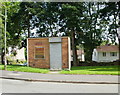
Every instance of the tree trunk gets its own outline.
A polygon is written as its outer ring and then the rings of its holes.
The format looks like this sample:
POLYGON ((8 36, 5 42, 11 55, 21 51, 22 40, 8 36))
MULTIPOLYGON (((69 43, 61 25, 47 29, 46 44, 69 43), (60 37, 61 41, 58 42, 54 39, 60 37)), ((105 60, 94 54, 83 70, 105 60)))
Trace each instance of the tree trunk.
POLYGON ((28 24, 28 39, 30 36, 30 28, 28 24))
POLYGON ((85 61, 91 62, 92 60, 92 59, 93 47, 92 49, 88 48, 85 48, 85 61))
POLYGON ((1 63, 4 64, 4 53, 2 51, 1 56, 1 63))
MULTIPOLYGON (((118 37, 119 48, 119 52, 120 50, 120 37, 118 37)), ((119 66, 120 64, 120 53, 119 54, 119 66)))
POLYGON ((77 58, 77 53, 75 41, 75 34, 76 33, 72 32, 72 46, 73 58, 73 66, 77 66, 78 65, 77 58))
POLYGON ((25 56, 25 60, 27 60, 27 47, 25 47, 24 52, 25 56))

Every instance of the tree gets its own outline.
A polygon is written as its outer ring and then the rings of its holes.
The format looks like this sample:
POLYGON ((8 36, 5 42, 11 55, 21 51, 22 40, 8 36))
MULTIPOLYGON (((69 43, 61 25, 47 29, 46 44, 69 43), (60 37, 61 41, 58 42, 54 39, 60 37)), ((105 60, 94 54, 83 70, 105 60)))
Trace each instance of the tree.
POLYGON ((112 37, 116 38, 114 37, 119 34, 117 34, 116 29, 118 25, 117 19, 119 10, 118 9, 118 3, 112 3, 92 2, 81 2, 77 3, 73 2, 61 2, 63 3, 56 2, 52 3, 48 2, 36 2, 38 3, 32 2, 20 2, 22 3, 17 2, 14 2, 7 4, 11 7, 7 8, 9 9, 8 14, 8 20, 7 25, 8 29, 7 30, 10 35, 8 40, 9 42, 13 47, 17 45, 21 45, 21 47, 26 47, 26 39, 27 37, 31 37, 31 30, 36 28, 38 36, 38 37, 42 37, 59 36, 60 33, 62 37, 63 36, 70 36, 71 38, 71 44, 73 52, 73 62, 76 67, 77 63, 77 57, 76 46, 82 43, 85 50, 85 54, 86 54, 85 58, 88 62, 92 60, 92 55, 93 49, 100 45, 102 42, 102 40, 108 38, 102 35, 108 32, 105 31, 109 30, 109 35, 112 34, 111 38, 112 37), (26 35, 23 38, 22 35, 26 35), (112 16, 114 17, 111 19, 111 15, 112 16), (19 43, 22 41, 22 44, 19 43), (111 21, 111 20, 112 20, 112 24, 111 21))
POLYGON ((102 41, 102 34, 104 30, 103 28, 102 30, 103 25, 100 24, 102 24, 102 20, 100 23, 99 19, 100 21, 99 13, 100 7, 100 3, 88 2, 90 3, 85 3, 86 9, 87 7, 85 14, 84 12, 84 17, 82 22, 83 22, 82 28, 83 32, 83 33, 82 35, 78 35, 78 37, 82 43, 82 41, 85 43, 83 43, 85 54, 85 60, 88 61, 92 61, 92 55, 93 49, 100 45, 100 44, 102 41))
POLYGON ((58 36, 58 33, 61 33, 61 36, 66 35, 71 37, 72 46, 73 54, 73 61, 74 65, 77 65, 77 59, 76 44, 77 46, 75 35, 76 37, 77 32, 80 31, 80 21, 81 19, 79 18, 83 16, 82 13, 83 8, 82 3, 50 3, 46 2, 48 3, 35 3, 35 8, 34 6, 36 13, 35 18, 33 20, 34 24, 33 26, 37 28, 37 33, 39 33, 39 36, 42 37, 46 36, 47 37, 54 36, 58 36))
POLYGON ((70 36, 71 38, 73 54, 73 61, 74 65, 77 65, 77 58, 76 45, 78 45, 80 43, 84 42, 84 46, 86 54, 86 60, 92 61, 92 52, 95 47, 99 45, 100 45, 101 41, 102 40, 101 35, 104 30, 100 28, 105 26, 100 24, 98 21, 100 19, 99 14, 99 10, 100 4, 98 3, 75 3, 71 2, 73 3, 44 3, 36 4, 36 7, 39 8, 39 9, 36 9, 36 21, 34 25, 37 26, 38 30, 37 34, 38 33, 39 33, 41 37, 46 36, 52 36, 50 35, 51 33, 53 37, 54 36, 60 32, 57 31, 60 31, 63 35, 61 36, 70 36), (60 28, 56 31, 55 27, 59 27, 60 28), (38 10, 39 10, 39 14, 38 11, 38 10), (99 29, 98 27, 99 25, 99 29))
MULTIPOLYGON (((12 27, 8 29, 12 29, 9 31, 14 31, 16 35, 17 36, 13 36, 18 39, 19 44, 16 44, 20 47, 19 48, 25 47, 25 52, 27 49, 27 37, 28 39, 31 35, 31 31, 34 27, 33 19, 35 18, 34 9, 35 11, 34 6, 35 6, 33 2, 21 2, 21 4, 20 2, 18 6, 17 4, 18 10, 17 8, 17 12, 16 12, 10 17, 11 19, 9 22, 11 21, 12 25, 9 26, 13 26, 12 27), (12 30, 13 29, 15 30, 12 30)), ((26 55, 26 51, 25 53, 25 57, 27 60, 26 55)))
MULTIPOLYGON (((0 50, 1 57, 1 63, 4 64, 4 60, 5 50, 6 52, 5 47, 5 34, 8 34, 8 32, 5 32, 5 25, 3 23, 3 19, 6 19, 5 11, 6 5, 5 7, 4 3, 1 2, 0 5, 1 10, 0 13, 0 33, 1 33, 0 37, 1 35, 0 39, 1 45, 0 43, 1 47, 1 50, 0 48, 1 51, 0 50), (4 7, 4 11, 2 10, 4 7)), ((5 21, 4 20, 4 22, 5 22, 5 21)), ((5 67, 5 69, 6 69, 6 68, 5 67)))
POLYGON ((108 31, 108 34, 107 34, 110 39, 111 39, 112 43, 115 43, 116 37, 118 38, 118 35, 117 30, 120 26, 119 21, 120 7, 120 2, 107 2, 109 3, 104 3, 104 8, 100 10, 101 15, 100 13, 100 15, 102 20, 106 21, 108 24, 107 23, 108 28, 107 26, 106 31, 108 31))
POLYGON ((36 18, 34 20, 35 24, 34 24, 37 29, 37 33, 39 34, 39 37, 48 37, 53 36, 51 37, 58 36, 57 34, 59 33, 59 28, 58 30, 59 24, 59 18, 58 20, 59 14, 58 15, 59 7, 59 3, 54 3, 56 2, 52 3, 46 2, 48 3, 43 2, 45 3, 37 3, 35 7, 36 9, 36 18), (39 14, 38 12, 39 10, 39 14))
MULTIPOLYGON (((12 23, 11 16, 12 18, 13 14, 17 12, 18 7, 18 3, 5 2, 1 2, 3 3, 1 4, 5 6, 1 6, 2 10, 2 13, 0 14, 5 15, 4 11, 6 6, 7 11, 7 30, 6 35, 7 33, 6 37, 7 35, 6 39, 7 37, 7 43, 6 41, 7 45, 7 49, 9 47, 13 47, 17 45, 18 45, 19 41, 20 43, 20 38, 18 38, 16 37, 18 32, 19 31, 15 31, 17 30, 13 27, 15 27, 14 23, 12 23)), ((4 23, 5 21, 3 17, 2 19, 2 23, 1 23, 3 26, 1 30, 2 30, 1 33, 2 33, 1 40, 3 42, 1 48, 2 46, 1 51, 1 58, 2 64, 4 64, 4 60, 3 62, 4 58, 3 60, 4 56, 4 47, 5 49, 4 44, 4 31, 5 33, 4 28, 4 23)))
POLYGON ((80 25, 81 27, 81 19, 83 16, 84 9, 82 1, 81 3, 65 3, 61 4, 60 15, 60 19, 61 23, 60 24, 61 28, 60 31, 63 32, 64 30, 65 34, 66 35, 71 37, 71 41, 72 45, 71 43, 73 54, 73 65, 76 66, 78 65, 77 55, 77 51, 76 47, 78 43, 77 44, 77 39, 76 37, 78 33, 82 33, 81 29, 80 25))
POLYGON ((19 11, 15 16, 17 15, 16 19, 18 22, 19 23, 20 23, 19 27, 20 26, 22 31, 23 31, 25 34, 27 30, 27 37, 29 38, 31 33, 30 32, 31 28, 32 30, 32 24, 33 26, 32 21, 34 14, 35 16, 34 11, 34 3, 32 2, 21 2, 20 5, 20 10, 19 11), (18 19, 19 19, 20 20, 18 20, 18 19))

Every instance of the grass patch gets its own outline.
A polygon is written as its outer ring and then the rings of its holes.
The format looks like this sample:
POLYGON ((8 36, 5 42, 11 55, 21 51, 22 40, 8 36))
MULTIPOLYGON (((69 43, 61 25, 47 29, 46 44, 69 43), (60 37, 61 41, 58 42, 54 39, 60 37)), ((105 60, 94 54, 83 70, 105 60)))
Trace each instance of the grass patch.
MULTIPOLYGON (((10 65, 7 65, 7 70, 10 71, 15 71, 26 72, 39 73, 48 73, 49 71, 50 70, 46 69, 35 68, 24 66, 10 65)), ((0 65, 0 70, 3 70, 4 69, 4 65, 0 65)))
POLYGON ((63 70, 59 73, 63 74, 85 74, 98 75, 120 75, 119 71, 120 71, 118 68, 118 66, 79 66, 77 67, 73 67, 72 66, 71 71, 67 71, 63 70))

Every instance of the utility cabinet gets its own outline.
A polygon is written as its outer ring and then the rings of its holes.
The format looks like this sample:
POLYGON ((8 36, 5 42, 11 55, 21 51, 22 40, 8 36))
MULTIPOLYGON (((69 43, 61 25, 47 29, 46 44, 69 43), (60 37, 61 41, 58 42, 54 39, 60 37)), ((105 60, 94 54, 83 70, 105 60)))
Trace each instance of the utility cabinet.
POLYGON ((65 69, 70 70, 71 66, 70 60, 71 56, 70 51, 70 38, 68 37, 45 37, 41 38, 28 38, 27 41, 27 55, 28 65, 32 67, 41 68, 47 68, 51 70, 60 70, 65 69))

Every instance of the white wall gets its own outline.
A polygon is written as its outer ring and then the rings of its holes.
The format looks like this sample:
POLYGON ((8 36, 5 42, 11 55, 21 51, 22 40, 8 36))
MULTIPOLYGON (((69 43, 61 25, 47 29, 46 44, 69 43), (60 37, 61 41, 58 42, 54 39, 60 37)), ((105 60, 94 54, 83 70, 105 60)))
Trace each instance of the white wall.
POLYGON ((85 61, 85 57, 83 53, 82 56, 82 61, 85 61))
POLYGON ((98 55, 98 61, 96 62, 111 62, 119 59, 119 53, 117 51, 117 56, 110 56, 110 52, 106 52, 106 56, 104 58, 103 53, 104 52, 99 52, 98 55))
POLYGON ((17 52, 16 59, 21 60, 25 61, 23 60, 25 60, 25 55, 24 48, 20 48, 22 49, 17 49, 17 52))
POLYGON ((98 59, 98 53, 95 48, 93 51, 92 57, 92 61, 96 61, 97 63, 98 59), (96 56, 95 54, 96 52, 96 56))
MULTIPOLYGON (((84 54, 80 54, 82 55, 78 55, 79 62, 80 61, 85 61, 85 59, 84 54)), ((73 57, 71 55, 71 61, 73 61, 73 57)))

